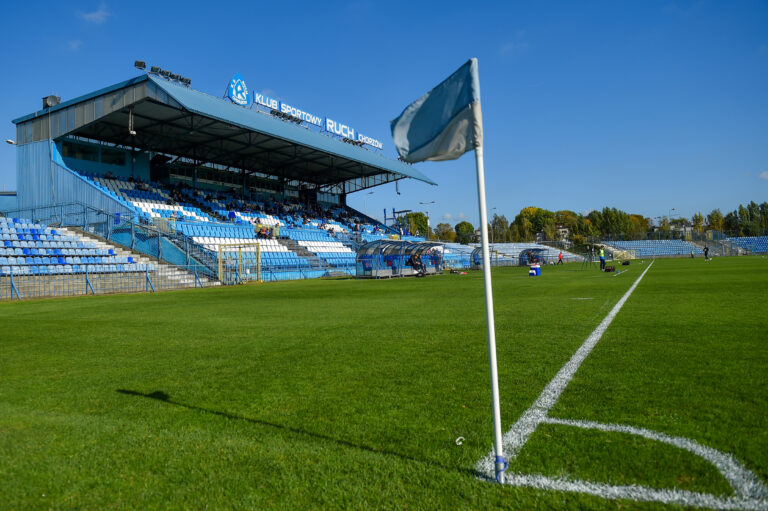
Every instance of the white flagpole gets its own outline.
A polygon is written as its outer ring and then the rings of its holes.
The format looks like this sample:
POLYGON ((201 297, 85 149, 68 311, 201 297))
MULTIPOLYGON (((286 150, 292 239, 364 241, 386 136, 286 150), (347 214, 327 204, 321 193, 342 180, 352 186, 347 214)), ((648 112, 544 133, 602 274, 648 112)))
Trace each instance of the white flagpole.
POLYGON ((502 437, 499 396, 495 333, 494 312, 491 276, 491 270, 489 253, 484 170, 483 149, 480 145, 475 148, 479 208, 481 229, 481 239, 486 310, 490 377, 492 400, 494 431, 495 472, 498 483, 504 483, 504 471, 508 466, 503 456, 502 437))

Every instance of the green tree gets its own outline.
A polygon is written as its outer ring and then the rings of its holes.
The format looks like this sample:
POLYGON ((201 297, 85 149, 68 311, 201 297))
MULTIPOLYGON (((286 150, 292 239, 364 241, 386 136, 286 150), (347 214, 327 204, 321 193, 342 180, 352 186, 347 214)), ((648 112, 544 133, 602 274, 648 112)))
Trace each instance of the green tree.
POLYGON ((558 240, 558 233, 556 223, 553 221, 549 221, 543 225, 543 230, 546 240, 553 241, 558 240))
POLYGON ((661 232, 665 239, 669 237, 671 230, 670 222, 668 217, 663 217, 661 223, 659 227, 660 232, 661 232))
POLYGON ((585 236, 580 234, 576 234, 571 236, 571 240, 575 246, 581 246, 585 245, 587 240, 585 236))
MULTIPOLYGON (((755 236, 761 234, 760 222, 761 218, 760 209, 757 203, 752 201, 745 207, 745 218, 741 219, 742 229, 745 235, 755 236)), ((741 207, 740 209, 740 217, 741 215, 741 207)))
POLYGON ((602 212, 597 210, 592 210, 594 211, 589 212, 586 218, 588 222, 591 237, 592 236, 601 236, 603 233, 602 228, 603 230, 604 222, 602 212))
POLYGON ((408 229, 411 234, 414 234, 418 231, 420 235, 426 236, 428 231, 428 224, 426 215, 421 212, 412 212, 398 218, 403 226, 408 229))
POLYGON ((533 223, 529 219, 524 217, 521 220, 518 226, 518 239, 515 241, 533 241, 534 237, 533 223))
POLYGON ((509 223, 505 216, 494 214, 489 227, 489 233, 493 242, 500 243, 510 241, 509 232, 510 228, 509 223))
POLYGON ((765 234, 766 230, 768 230, 768 202, 764 202, 759 205, 760 217, 760 224, 761 234, 765 234))
POLYGON ((724 217, 719 209, 713 209, 707 216, 706 220, 708 228, 712 230, 722 231, 724 228, 724 217))
POLYGON ((630 214, 629 217, 631 225, 630 232, 628 234, 635 238, 639 238, 647 233, 650 229, 651 222, 650 219, 638 214, 630 214))
POLYGON ((704 229, 704 219, 703 215, 699 212, 700 213, 695 213, 692 218, 692 222, 693 228, 696 232, 702 232, 704 229))
POLYGON ((723 226, 724 230, 734 235, 742 235, 738 209, 732 212, 726 214, 723 220, 723 226))
POLYGON ((543 229, 544 224, 549 216, 554 219, 554 213, 535 207, 527 207, 522 209, 518 215, 514 219, 513 223, 517 228, 517 238, 513 241, 533 241, 535 234, 543 229))
POLYGON ((434 233, 438 239, 451 242, 454 242, 456 238, 456 234, 453 228, 450 224, 446 223, 438 223, 435 229, 434 233))
POLYGON ((455 225, 454 229, 456 234, 456 242, 463 244, 467 244, 474 241, 474 226, 470 223, 466 221, 463 221, 455 225))
POLYGON ((578 220, 579 215, 572 211, 566 210, 562 210, 555 213, 556 222, 563 227, 567 228, 571 231, 575 231, 578 227, 578 220))

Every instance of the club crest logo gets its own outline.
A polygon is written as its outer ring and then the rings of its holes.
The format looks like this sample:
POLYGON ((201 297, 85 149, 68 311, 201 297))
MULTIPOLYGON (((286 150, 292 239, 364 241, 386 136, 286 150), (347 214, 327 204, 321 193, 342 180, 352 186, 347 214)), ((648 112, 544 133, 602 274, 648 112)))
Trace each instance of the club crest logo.
POLYGON ((241 74, 237 73, 233 77, 227 89, 227 97, 234 103, 243 106, 249 106, 250 102, 250 96, 244 79, 241 74))

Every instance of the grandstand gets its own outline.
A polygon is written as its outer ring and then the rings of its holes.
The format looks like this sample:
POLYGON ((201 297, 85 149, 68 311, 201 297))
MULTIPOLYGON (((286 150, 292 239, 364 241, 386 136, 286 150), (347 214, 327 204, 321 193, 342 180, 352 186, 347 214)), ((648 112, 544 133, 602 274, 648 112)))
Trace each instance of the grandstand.
POLYGON ((177 218, 200 222, 214 222, 213 218, 204 213, 200 209, 188 204, 171 204, 172 199, 169 193, 165 190, 152 183, 148 185, 134 179, 124 179, 100 177, 96 175, 82 174, 94 184, 115 197, 129 207, 141 218, 147 219, 162 218, 177 218))
MULTIPOLYGON (((356 248, 367 241, 392 237, 396 232, 346 205, 347 194, 407 178, 435 184, 410 165, 328 134, 309 129, 302 122, 254 109, 247 109, 152 72, 44 109, 13 120, 16 128, 18 203, 14 216, 48 222, 48 227, 19 227, 38 230, 77 227, 171 264, 194 264, 206 267, 208 275, 217 271, 219 257, 233 245, 250 245, 237 252, 249 259, 260 253, 261 276, 268 281, 354 273, 356 248), (73 204, 99 219, 52 213, 59 206, 71 209, 73 204), (137 228, 157 242, 147 243, 136 235, 137 228)), ((59 271, 60 263, 44 264, 53 254, 30 255, 41 259, 20 264, 13 245, 14 252, 7 268, 24 272, 59 271)), ((74 272, 99 267, 78 253, 62 266, 74 272)), ((138 268, 124 261, 104 264, 116 272, 138 268)), ((8 239, 11 244, 28 240, 8 239)), ((37 251, 38 247, 17 247, 37 251)), ((106 257, 90 253, 86 257, 106 257)))
POLYGON ((725 240, 735 244, 745 250, 755 254, 763 254, 768 253, 768 236, 748 236, 746 237, 729 237, 725 240))
POLYGON ((471 257, 475 247, 468 245, 464 245, 456 243, 446 243, 444 247, 443 262, 444 267, 451 269, 467 269, 471 268, 471 257))
POLYGON ((87 241, 65 229, 53 229, 43 224, 39 224, 26 219, 0 217, 0 236, 3 246, 0 250, 0 273, 4 275, 37 275, 83 273, 87 271, 93 273, 126 272, 144 271, 148 268, 154 270, 153 265, 141 263, 132 257, 118 255, 114 248, 105 248, 103 244, 87 241))
POLYGON ((604 241, 603 244, 616 249, 630 252, 634 258, 651 257, 671 257, 688 256, 692 253, 697 256, 703 256, 703 251, 701 247, 692 243, 681 240, 642 240, 638 241, 604 241))
POLYGON ((195 268, 165 264, 110 243, 93 238, 76 230, 59 227, 55 228, 29 219, 0 217, 0 299, 27 298, 95 293, 126 292, 173 289, 218 284, 202 274, 198 275, 195 268))

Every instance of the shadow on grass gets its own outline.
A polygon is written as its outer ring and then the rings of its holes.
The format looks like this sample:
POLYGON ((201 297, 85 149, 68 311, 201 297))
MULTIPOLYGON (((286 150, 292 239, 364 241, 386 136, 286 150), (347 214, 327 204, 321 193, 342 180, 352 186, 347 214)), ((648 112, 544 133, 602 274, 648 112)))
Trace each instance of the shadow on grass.
POLYGON ((337 445, 375 454, 398 458, 402 460, 426 465, 483 479, 487 479, 486 475, 472 469, 444 465, 436 462, 417 458, 392 451, 379 449, 324 435, 270 422, 221 411, 204 408, 171 400, 168 394, 160 390, 149 393, 142 393, 137 391, 122 389, 117 389, 117 393, 133 396, 153 399, 167 404, 218 416, 224 417, 228 419, 243 421, 310 438, 333 443, 337 445))

